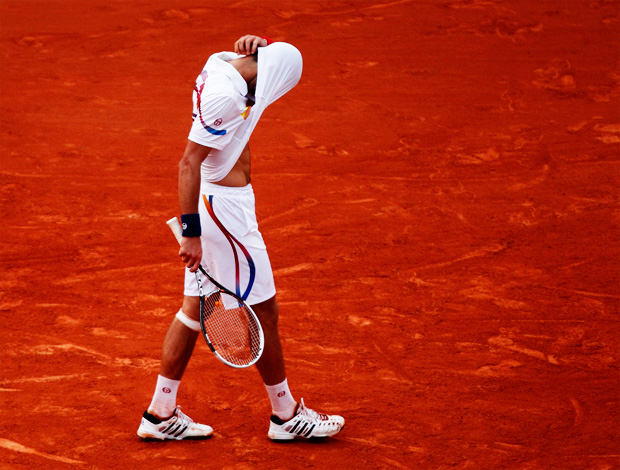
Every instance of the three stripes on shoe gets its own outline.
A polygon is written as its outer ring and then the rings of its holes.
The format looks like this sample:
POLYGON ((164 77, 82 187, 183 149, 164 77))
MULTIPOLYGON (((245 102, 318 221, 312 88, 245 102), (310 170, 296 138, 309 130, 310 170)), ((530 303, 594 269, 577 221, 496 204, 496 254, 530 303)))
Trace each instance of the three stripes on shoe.
MULTIPOLYGON (((302 419, 298 419, 293 426, 291 425, 285 428, 285 431, 291 434, 295 434, 299 436, 308 437, 312 432, 316 426, 316 423, 311 423, 302 419), (308 426, 311 424, 310 428, 308 426)), ((278 417, 274 415, 270 418, 274 423, 282 426, 285 422, 278 417)))
MULTIPOLYGON (((167 434, 176 437, 180 436, 189 427, 189 423, 182 421, 176 420, 171 423, 163 430, 157 430, 163 434, 167 434)), ((161 423, 162 421, 149 414, 150 413, 144 412, 144 418, 156 425, 161 423)))
MULTIPOLYGON (((286 430, 291 433, 295 433, 300 436, 304 433, 304 431, 308 425, 310 423, 306 422, 305 422, 301 428, 296 432, 296 428, 304 421, 300 420, 290 430, 286 430)), ((304 435, 304 437, 308 437, 316 426, 316 424, 312 424, 312 425, 307 431, 304 435)))
POLYGON ((172 435, 176 437, 180 436, 187 428, 190 424, 186 424, 181 430, 177 432, 178 429, 182 426, 183 426, 183 423, 178 424, 175 426, 176 423, 171 423, 167 428, 160 432, 164 433, 162 434, 167 434, 172 435))

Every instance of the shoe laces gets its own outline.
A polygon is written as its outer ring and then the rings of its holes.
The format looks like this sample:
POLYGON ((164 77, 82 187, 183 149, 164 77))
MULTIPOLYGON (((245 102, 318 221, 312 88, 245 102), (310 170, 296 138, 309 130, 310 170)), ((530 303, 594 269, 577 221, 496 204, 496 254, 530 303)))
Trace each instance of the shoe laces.
POLYGON ((189 423, 193 423, 193 420, 188 416, 184 414, 181 410, 181 406, 177 405, 176 409, 175 414, 178 420, 187 422, 189 425, 189 423))
POLYGON ((325 414, 319 413, 307 407, 306 406, 302 397, 299 413, 304 415, 311 419, 321 421, 325 421, 329 420, 329 417, 325 414))

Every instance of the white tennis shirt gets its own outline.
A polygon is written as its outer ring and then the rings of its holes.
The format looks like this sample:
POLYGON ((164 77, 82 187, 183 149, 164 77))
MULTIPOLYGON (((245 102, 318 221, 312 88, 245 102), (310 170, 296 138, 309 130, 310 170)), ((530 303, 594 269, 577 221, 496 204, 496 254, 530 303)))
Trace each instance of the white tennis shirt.
POLYGON ((300 79, 302 70, 302 58, 300 52, 293 46, 287 43, 277 42, 265 47, 258 48, 258 68, 255 103, 251 108, 247 106, 247 84, 238 71, 227 62, 243 56, 230 52, 222 52, 211 55, 197 79, 193 95, 193 122, 188 139, 198 144, 212 148, 208 156, 203 162, 201 168, 201 180, 207 182, 219 182, 230 172, 246 145, 264 109, 294 87, 300 79))

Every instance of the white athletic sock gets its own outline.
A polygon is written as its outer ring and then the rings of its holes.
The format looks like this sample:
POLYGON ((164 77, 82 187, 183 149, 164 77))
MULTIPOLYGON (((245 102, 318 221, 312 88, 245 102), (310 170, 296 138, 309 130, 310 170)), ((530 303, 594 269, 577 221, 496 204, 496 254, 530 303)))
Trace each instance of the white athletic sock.
POLYGON ((179 380, 171 380, 158 374, 157 384, 148 412, 162 418, 167 418, 172 416, 175 410, 176 404, 176 398, 177 392, 180 382, 179 380))
POLYGON ((291 419, 296 407, 296 402, 293 398, 288 386, 287 379, 286 379, 279 384, 273 385, 265 385, 272 407, 272 413, 281 418, 282 419, 291 419))

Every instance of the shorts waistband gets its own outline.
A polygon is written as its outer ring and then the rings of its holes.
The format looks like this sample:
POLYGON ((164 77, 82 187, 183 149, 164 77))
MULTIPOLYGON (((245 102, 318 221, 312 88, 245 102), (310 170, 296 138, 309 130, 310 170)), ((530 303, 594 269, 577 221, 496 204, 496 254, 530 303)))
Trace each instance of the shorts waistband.
POLYGON ((220 196, 240 197, 247 196, 253 196, 253 189, 251 184, 241 187, 235 187, 223 186, 202 181, 201 186, 201 193, 206 194, 220 196))

